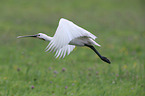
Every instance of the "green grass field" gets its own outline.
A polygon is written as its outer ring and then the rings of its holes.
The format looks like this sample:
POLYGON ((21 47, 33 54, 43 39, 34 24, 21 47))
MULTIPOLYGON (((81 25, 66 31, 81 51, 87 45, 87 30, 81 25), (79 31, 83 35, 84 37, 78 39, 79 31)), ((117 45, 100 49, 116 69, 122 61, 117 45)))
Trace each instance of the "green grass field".
POLYGON ((5 0, 1 0, 0 3, 0 96, 145 96, 145 27, 145 19, 144 4, 143 0, 74 0, 5 0), (20 35, 31 35, 36 34, 40 32, 53 36, 57 27, 59 19, 62 17, 72 21, 76 24, 86 29, 98 37, 96 40, 102 47, 95 47, 101 54, 107 57, 111 60, 112 64, 108 64, 100 60, 94 52, 88 48, 82 47, 83 48, 78 47, 68 56, 63 59, 55 59, 54 54, 45 52, 45 48, 49 42, 45 42, 38 39, 29 38, 25 39, 17 39, 16 37, 20 35))

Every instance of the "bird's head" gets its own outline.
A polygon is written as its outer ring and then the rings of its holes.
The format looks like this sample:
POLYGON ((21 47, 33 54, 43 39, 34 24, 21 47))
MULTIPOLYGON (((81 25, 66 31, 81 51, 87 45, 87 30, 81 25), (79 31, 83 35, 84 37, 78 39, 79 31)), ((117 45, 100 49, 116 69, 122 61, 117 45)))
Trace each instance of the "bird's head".
POLYGON ((16 37, 18 38, 31 37, 38 38, 42 40, 51 41, 47 39, 50 39, 52 37, 46 36, 48 35, 41 33, 37 33, 39 34, 33 35, 21 36, 16 37))
POLYGON ((42 40, 47 40, 48 36, 47 35, 42 33, 35 34, 38 36, 36 37, 42 40))

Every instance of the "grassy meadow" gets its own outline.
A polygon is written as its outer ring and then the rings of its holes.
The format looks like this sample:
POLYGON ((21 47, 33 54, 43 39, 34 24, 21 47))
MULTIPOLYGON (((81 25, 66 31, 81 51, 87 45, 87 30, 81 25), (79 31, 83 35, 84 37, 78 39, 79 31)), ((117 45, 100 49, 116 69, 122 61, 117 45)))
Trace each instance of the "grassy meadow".
POLYGON ((145 23, 144 0, 42 0, 0 0, 0 96, 145 96, 145 48, 145 23), (16 37, 20 35, 31 35, 36 34, 40 32, 44 33, 50 36, 53 36, 57 28, 59 19, 62 17, 72 21, 76 24, 86 29, 98 37, 96 40, 101 46, 101 47, 94 46, 102 55, 108 57, 112 63, 108 64, 100 60, 94 52, 88 48, 84 47, 76 47, 72 53, 68 56, 63 59, 55 59, 54 54, 45 52, 45 47, 50 43, 37 39, 30 38, 24 39, 17 39, 16 37))

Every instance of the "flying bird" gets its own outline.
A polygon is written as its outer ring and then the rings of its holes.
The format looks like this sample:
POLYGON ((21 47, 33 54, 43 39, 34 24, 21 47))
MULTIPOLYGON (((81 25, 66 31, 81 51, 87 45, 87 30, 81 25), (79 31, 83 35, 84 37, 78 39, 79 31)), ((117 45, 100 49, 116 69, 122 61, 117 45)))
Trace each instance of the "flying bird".
POLYGON ((97 37, 91 33, 84 29, 78 26, 72 22, 66 19, 62 18, 61 18, 59 22, 59 24, 57 29, 53 37, 47 36, 46 34, 40 33, 39 33, 35 35, 21 36, 16 37, 18 38, 29 37, 33 37, 41 39, 46 41, 50 41, 50 42, 46 48, 46 52, 47 51, 57 52, 55 54, 56 58, 64 58, 65 56, 70 54, 70 52, 72 52, 76 45, 77 46, 85 46, 90 48, 99 56, 101 60, 110 64, 111 63, 110 60, 103 56, 97 51, 93 45, 101 46, 99 44, 94 41, 97 37))

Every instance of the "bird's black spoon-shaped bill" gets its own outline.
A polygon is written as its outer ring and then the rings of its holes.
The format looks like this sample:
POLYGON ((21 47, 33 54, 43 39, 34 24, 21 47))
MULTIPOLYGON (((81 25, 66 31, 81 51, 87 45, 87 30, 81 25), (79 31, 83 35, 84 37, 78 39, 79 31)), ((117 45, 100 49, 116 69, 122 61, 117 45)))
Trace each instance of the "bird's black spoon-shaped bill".
POLYGON ((26 36, 19 36, 16 38, 20 38, 29 37, 37 37, 39 35, 28 35, 26 36))

